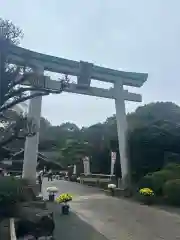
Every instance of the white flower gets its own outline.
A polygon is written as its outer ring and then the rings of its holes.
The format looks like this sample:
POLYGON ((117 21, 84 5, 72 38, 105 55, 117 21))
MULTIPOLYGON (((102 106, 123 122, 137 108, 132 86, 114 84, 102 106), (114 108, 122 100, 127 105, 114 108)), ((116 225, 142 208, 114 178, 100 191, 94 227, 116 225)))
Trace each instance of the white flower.
POLYGON ((20 179, 22 177, 20 175, 16 175, 15 178, 20 179))
POLYGON ((116 185, 114 184, 108 184, 108 188, 111 189, 115 189, 116 187, 116 185))
POLYGON ((50 187, 48 187, 47 190, 47 192, 52 193, 57 193, 58 192, 58 188, 54 186, 50 187))
POLYGON ((43 198, 43 196, 40 192, 38 196, 38 197, 43 198))

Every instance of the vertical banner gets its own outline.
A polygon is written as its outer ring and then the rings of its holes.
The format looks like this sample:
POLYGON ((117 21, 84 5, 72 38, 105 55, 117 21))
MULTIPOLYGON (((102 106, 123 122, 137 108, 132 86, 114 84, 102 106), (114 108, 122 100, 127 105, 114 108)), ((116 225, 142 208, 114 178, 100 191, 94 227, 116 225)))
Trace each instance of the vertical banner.
POLYGON ((89 156, 88 158, 87 156, 83 158, 84 169, 84 173, 85 175, 89 175, 90 173, 90 161, 89 156))
POLYGON ((116 152, 111 152, 111 173, 109 174, 113 175, 114 173, 114 167, 116 159, 116 152))
POLYGON ((76 164, 74 164, 73 169, 73 175, 76 175, 77 171, 76 173, 76 164))

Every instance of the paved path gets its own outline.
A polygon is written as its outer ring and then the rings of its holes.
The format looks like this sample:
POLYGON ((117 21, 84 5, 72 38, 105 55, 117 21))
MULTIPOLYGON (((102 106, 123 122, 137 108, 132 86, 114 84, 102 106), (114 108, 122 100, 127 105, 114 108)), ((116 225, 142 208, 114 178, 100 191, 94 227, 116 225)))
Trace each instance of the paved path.
MULTIPOLYGON (((113 240, 175 240, 180 239, 180 215, 151 207, 146 206, 133 202, 124 199, 120 199, 109 197, 103 194, 103 192, 97 189, 80 185, 76 183, 61 181, 55 181, 49 184, 57 186, 61 194, 63 192, 68 192, 74 195, 73 201, 71 202, 72 214, 69 216, 60 216, 57 210, 55 216, 57 227, 56 232, 57 236, 57 240, 63 237, 68 240, 74 239, 101 240, 109 239, 113 240)), ((45 181, 44 184, 44 189, 49 183, 45 181)))

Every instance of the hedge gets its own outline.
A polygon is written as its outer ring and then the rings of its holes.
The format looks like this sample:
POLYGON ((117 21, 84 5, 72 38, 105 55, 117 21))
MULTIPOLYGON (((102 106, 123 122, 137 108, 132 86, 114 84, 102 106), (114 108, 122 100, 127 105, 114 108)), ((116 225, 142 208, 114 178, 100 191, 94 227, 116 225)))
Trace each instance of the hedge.
POLYGON ((165 165, 164 169, 167 170, 173 171, 174 177, 174 179, 176 179, 180 178, 180 164, 174 163, 167 163, 169 164, 165 165))
POLYGON ((180 205, 180 179, 176 179, 174 180, 170 180, 165 183, 163 190, 164 195, 167 200, 170 204, 176 205, 180 205))
POLYGON ((139 183, 139 189, 142 188, 146 187, 150 188, 158 195, 162 195, 163 191, 163 187, 165 183, 169 180, 170 180, 174 179, 175 175, 174 175, 173 171, 164 169, 163 170, 157 171, 151 174, 149 174, 143 177, 139 183))

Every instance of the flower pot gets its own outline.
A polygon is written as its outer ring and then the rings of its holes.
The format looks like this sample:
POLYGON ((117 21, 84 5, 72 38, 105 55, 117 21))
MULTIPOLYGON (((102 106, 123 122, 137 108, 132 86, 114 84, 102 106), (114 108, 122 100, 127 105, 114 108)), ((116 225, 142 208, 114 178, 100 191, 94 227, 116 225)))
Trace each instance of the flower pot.
POLYGON ((152 205, 153 203, 153 199, 155 199, 151 196, 142 196, 141 198, 141 202, 147 205, 152 205))
POLYGON ((112 187, 110 190, 110 192, 111 196, 115 196, 115 191, 112 187))
POLYGON ((50 202, 54 202, 55 196, 54 194, 49 194, 49 200, 50 202))
POLYGON ((69 213, 69 205, 67 204, 63 204, 61 208, 61 211, 63 215, 68 215, 69 213))

